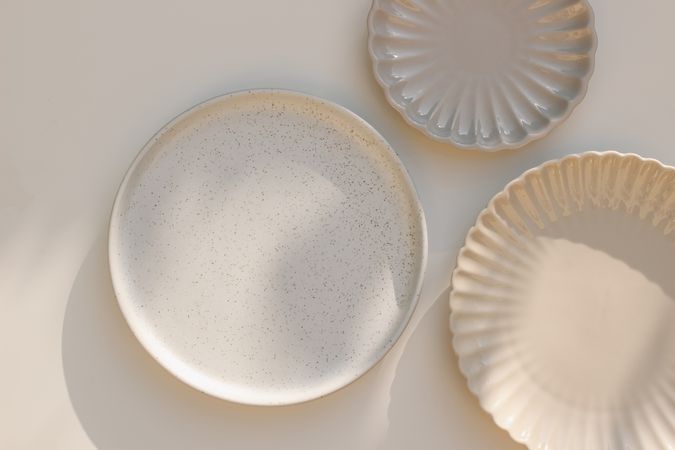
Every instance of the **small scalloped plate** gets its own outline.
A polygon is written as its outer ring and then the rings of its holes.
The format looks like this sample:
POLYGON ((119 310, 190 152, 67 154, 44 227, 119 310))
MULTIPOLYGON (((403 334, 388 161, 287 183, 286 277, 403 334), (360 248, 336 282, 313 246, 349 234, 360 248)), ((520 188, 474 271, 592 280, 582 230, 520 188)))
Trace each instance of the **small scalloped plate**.
POLYGON ((368 46, 376 79, 383 88, 390 104, 400 112, 408 123, 435 139, 458 147, 494 150, 519 147, 546 134, 565 119, 584 96, 593 70, 596 41, 592 8, 585 0, 375 0, 368 18, 369 36, 368 46))
POLYGON ((589 152, 550 162, 526 172, 491 200, 468 235, 452 279, 450 326, 454 334, 453 345, 470 389, 499 426, 531 449, 675 449, 675 169, 631 154, 589 152))
POLYGON ((407 172, 390 146, 371 126, 345 108, 315 97, 282 90, 254 90, 225 95, 195 106, 169 123, 145 145, 124 178, 113 207, 109 233, 109 259, 113 284, 122 312, 139 341, 157 361, 182 381, 213 396, 246 404, 273 405, 296 403, 320 397, 347 385, 375 365, 396 342, 417 304, 427 253, 426 227, 421 206, 407 172))

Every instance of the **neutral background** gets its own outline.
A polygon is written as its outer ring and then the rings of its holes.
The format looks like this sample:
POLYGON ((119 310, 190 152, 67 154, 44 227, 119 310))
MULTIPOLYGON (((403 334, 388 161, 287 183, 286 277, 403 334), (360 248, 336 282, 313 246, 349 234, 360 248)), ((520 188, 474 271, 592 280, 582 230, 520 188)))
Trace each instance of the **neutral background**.
POLYGON ((567 121, 547 137, 521 150, 483 155, 435 143, 407 125, 388 104, 370 72, 365 22, 370 0, 171 1, 167 0, 2 0, 0 12, 0 449, 183 449, 187 448, 316 449, 518 449, 468 393, 450 348, 447 297, 451 270, 466 232, 490 197, 524 170, 552 158, 589 149, 635 152, 675 165, 673 138, 675 111, 675 3, 671 0, 593 0, 599 44, 595 72, 586 98, 567 121), (132 336, 119 311, 111 287, 106 258, 106 229, 109 210, 122 175, 144 142, 169 119, 194 104, 223 92, 256 87, 278 87, 304 91, 343 104, 369 121, 395 148, 416 183, 428 219, 430 260, 420 304, 401 340, 381 363, 354 384, 323 399, 292 407, 262 408, 241 406, 211 398, 180 383, 151 359, 132 336))

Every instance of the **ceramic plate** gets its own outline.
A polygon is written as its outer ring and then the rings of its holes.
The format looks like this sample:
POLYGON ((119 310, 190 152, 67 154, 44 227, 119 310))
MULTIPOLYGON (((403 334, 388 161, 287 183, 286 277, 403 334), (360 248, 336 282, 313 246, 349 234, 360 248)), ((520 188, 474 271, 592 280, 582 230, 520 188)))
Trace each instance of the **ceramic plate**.
POLYGON ((226 95, 196 106, 169 123, 143 148, 123 181, 114 205, 110 226, 109 251, 112 278, 121 309, 136 337, 158 362, 183 381, 208 394, 240 403, 273 405, 295 403, 319 397, 348 384, 372 367, 397 340, 415 308, 426 258, 426 230, 422 210, 405 169, 384 139, 361 119, 340 106, 302 94, 273 90, 256 90, 226 95))
POLYGON ((450 304, 454 347, 470 388, 498 424, 531 449, 675 449, 675 169, 635 155, 590 152, 550 162, 529 171, 509 185, 491 201, 469 233, 453 276, 450 304))
POLYGON ((409 123, 433 138, 460 147, 493 150, 518 147, 544 135, 567 117, 584 96, 593 67, 596 44, 592 10, 586 0, 374 0, 369 17, 369 49, 376 78, 383 88, 389 101, 409 123))

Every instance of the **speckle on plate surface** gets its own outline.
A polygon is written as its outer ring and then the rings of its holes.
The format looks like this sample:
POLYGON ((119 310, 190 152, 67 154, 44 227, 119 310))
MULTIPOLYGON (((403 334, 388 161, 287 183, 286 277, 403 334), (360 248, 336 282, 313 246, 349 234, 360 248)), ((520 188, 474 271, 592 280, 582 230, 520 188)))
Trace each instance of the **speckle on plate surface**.
POLYGON ((225 95, 196 106, 165 126, 142 150, 123 181, 112 212, 109 241, 111 273, 121 309, 140 342, 168 370, 193 387, 220 398, 251 404, 289 404, 320 397, 348 384, 372 367, 393 345, 407 323, 417 301, 426 259, 426 230, 423 214, 413 187, 400 161, 384 139, 361 119, 339 106, 304 94, 275 90, 256 90, 225 95))

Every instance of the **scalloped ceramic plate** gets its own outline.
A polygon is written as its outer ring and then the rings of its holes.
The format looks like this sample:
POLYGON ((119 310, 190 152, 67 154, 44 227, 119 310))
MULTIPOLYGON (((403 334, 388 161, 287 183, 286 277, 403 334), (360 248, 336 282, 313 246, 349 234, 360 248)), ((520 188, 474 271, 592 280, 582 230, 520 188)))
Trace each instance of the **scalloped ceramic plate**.
POLYGON ((547 163, 529 171, 509 185, 491 201, 469 233, 454 273, 450 298, 453 345, 470 388, 500 427, 507 429, 513 438, 531 448, 552 450, 573 449, 675 449, 675 169, 635 155, 590 152, 547 163))
POLYGON ((421 208, 408 175, 389 144, 363 120, 338 105, 303 94, 276 90, 255 90, 222 96, 198 105, 169 123, 143 148, 123 180, 113 208, 109 236, 110 269, 119 304, 134 334, 156 360, 181 380, 213 396, 242 403, 273 405, 295 403, 319 397, 342 387, 366 372, 392 347, 410 318, 417 301, 426 258, 426 226, 421 208))
POLYGON ((593 69, 596 41, 591 6, 584 0, 374 0, 368 19, 369 33, 369 49, 376 79, 384 89, 387 99, 409 123, 434 139, 460 147, 493 150, 518 147, 544 135, 567 117, 584 96, 593 69))

